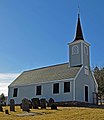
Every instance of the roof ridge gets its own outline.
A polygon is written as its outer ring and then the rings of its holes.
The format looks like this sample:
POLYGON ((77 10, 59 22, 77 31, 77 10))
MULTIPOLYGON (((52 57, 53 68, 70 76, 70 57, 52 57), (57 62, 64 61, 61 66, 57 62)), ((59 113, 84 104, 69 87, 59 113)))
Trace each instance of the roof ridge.
POLYGON ((58 66, 66 64, 68 64, 68 62, 66 63, 62 63, 54 65, 52 65, 44 67, 40 67, 35 69, 25 71, 23 72, 28 72, 36 70, 45 69, 46 68, 58 66))

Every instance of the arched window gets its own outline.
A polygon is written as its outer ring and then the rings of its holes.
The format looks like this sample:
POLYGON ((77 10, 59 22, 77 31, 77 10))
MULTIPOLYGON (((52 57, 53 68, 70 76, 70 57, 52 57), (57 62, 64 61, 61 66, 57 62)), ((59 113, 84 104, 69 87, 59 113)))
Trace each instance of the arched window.
POLYGON ((84 46, 84 52, 87 56, 88 54, 88 47, 86 46, 84 46))
POLYGON ((72 55, 78 54, 79 52, 79 50, 78 45, 74 45, 72 48, 72 55))

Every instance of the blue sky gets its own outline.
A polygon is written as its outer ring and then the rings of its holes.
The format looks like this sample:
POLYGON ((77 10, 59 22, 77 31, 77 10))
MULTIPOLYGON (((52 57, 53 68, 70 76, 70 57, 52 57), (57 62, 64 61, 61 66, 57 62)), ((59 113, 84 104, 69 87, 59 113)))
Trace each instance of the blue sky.
MULTIPOLYGON (((0 0, 0 75, 2 75, 0 78, 0 83, 3 84, 9 83, 15 79, 19 74, 25 70, 33 69, 44 66, 52 65, 60 63, 68 62, 68 43, 73 41, 75 33, 76 24, 77 18, 78 4, 78 0, 0 0), (9 79, 7 78, 9 74, 9 79)), ((103 39, 104 31, 104 13, 103 15, 104 7, 104 0, 97 1, 99 0, 79 0, 82 27, 85 40, 91 44, 91 66, 93 67, 97 65, 100 66, 104 66, 104 53, 103 55, 104 47, 104 37, 103 39)), ((7 95, 7 85, 4 92, 7 95)), ((1 84, 0 89, 3 89, 1 84)))

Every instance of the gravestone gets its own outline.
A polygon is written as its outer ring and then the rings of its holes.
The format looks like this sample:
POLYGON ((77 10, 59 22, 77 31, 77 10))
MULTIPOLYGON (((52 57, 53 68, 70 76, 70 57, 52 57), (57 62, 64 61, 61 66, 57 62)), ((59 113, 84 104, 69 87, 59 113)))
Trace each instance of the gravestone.
POLYGON ((3 112, 3 109, 1 104, 0 107, 0 112, 3 112))
POLYGON ((5 113, 5 114, 9 114, 9 112, 6 108, 5 113))
POLYGON ((20 109, 22 109, 22 103, 20 103, 20 109))
POLYGON ((32 103, 30 99, 29 102, 29 108, 32 109, 32 103))
POLYGON ((52 104, 51 106, 51 110, 57 110, 57 105, 56 104, 52 104))
POLYGON ((22 101, 22 110, 25 111, 29 112, 30 110, 30 103, 28 99, 24 98, 22 101))
POLYGON ((14 99, 11 99, 10 102, 10 111, 15 111, 15 103, 14 99))
POLYGON ((40 105, 41 109, 46 109, 46 100, 47 99, 43 98, 41 99, 40 100, 40 105))
POLYGON ((40 103, 39 98, 32 98, 31 101, 32 99, 32 103, 33 109, 38 109, 40 103))
POLYGON ((1 103, 1 99, 0 101, 0 112, 3 112, 2 104, 1 103))
POLYGON ((54 100, 55 99, 51 98, 49 100, 48 106, 51 107, 51 106, 54 102, 54 100))

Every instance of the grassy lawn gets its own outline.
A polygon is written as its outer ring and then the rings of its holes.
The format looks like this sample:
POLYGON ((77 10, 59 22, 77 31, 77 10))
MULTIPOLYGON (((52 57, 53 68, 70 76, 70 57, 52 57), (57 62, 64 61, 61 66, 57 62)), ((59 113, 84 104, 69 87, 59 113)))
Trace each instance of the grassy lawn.
MULTIPOLYGON (((6 113, 4 112, 0 112, 0 120, 104 120, 104 109, 96 108, 91 108, 75 107, 58 107, 58 110, 50 110, 50 108, 48 108, 45 110, 43 109, 42 111, 41 109, 37 110, 32 109, 31 112, 33 113, 37 113, 33 116, 27 116, 21 117, 16 115, 18 114, 22 114, 27 112, 23 112, 20 108, 21 107, 16 107, 16 112, 10 112, 9 110, 9 114, 10 115, 4 114, 6 113)), ((5 111, 5 109, 6 109, 10 110, 9 109, 9 107, 4 107, 3 110, 5 111)))

